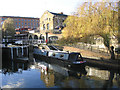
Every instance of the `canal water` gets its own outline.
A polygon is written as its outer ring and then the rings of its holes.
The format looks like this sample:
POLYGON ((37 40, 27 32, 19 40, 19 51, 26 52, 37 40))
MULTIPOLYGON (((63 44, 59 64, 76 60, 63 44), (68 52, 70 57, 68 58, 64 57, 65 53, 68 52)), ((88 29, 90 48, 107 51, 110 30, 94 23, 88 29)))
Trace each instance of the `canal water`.
POLYGON ((8 61, 3 63, 2 68, 2 70, 0 70, 0 78, 2 79, 0 83, 2 85, 1 88, 119 88, 120 90, 120 73, 116 70, 117 71, 112 71, 89 66, 86 65, 85 68, 80 68, 76 70, 72 70, 65 67, 60 67, 62 66, 47 63, 34 59, 34 63, 16 61, 16 62, 9 60, 8 61))

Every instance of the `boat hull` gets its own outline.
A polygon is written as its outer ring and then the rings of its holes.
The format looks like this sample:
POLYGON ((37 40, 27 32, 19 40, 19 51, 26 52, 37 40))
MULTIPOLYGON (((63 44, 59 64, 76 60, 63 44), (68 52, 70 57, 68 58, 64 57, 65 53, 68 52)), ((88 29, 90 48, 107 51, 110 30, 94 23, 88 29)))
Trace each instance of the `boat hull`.
POLYGON ((51 57, 38 54, 33 54, 35 59, 42 61, 44 61, 51 64, 57 64, 61 66, 74 69, 75 67, 75 69, 79 69, 81 67, 85 67, 85 63, 83 62, 84 63, 75 64, 67 60, 60 59, 51 57))

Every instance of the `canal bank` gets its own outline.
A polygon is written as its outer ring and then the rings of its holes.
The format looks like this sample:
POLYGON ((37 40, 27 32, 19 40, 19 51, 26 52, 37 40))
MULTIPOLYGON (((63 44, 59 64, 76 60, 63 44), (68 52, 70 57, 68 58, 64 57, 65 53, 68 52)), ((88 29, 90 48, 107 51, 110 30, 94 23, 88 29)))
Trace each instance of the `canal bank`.
POLYGON ((62 50, 73 52, 80 52, 83 57, 84 60, 87 61, 86 64, 91 66, 102 67, 108 69, 120 70, 120 60, 117 59, 115 60, 108 59, 110 58, 110 55, 105 55, 101 53, 102 54, 98 53, 97 53, 86 50, 76 48, 67 46, 62 46, 65 48, 62 50))

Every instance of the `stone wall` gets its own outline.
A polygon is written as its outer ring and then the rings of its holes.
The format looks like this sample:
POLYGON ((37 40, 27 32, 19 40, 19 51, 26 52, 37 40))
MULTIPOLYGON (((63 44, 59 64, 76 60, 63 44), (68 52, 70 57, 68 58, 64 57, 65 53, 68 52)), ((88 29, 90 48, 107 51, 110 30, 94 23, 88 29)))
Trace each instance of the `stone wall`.
POLYGON ((57 14, 57 13, 54 14, 48 11, 45 11, 43 15, 41 16, 40 21, 40 32, 44 32, 42 31, 46 32, 47 31, 52 32, 52 30, 55 30, 55 27, 58 26, 62 25, 64 21, 67 17, 66 15, 57 14))

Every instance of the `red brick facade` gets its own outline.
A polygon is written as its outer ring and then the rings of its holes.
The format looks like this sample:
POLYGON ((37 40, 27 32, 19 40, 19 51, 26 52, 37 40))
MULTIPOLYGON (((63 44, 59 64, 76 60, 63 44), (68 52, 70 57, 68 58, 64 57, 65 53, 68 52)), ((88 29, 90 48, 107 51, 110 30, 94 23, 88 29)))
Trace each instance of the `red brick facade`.
POLYGON ((8 16, 0 16, 0 23, 1 25, 4 21, 5 20, 8 18, 12 18, 14 21, 15 28, 39 28, 40 24, 39 25, 39 21, 40 23, 39 18, 27 17, 22 17, 8 16))

